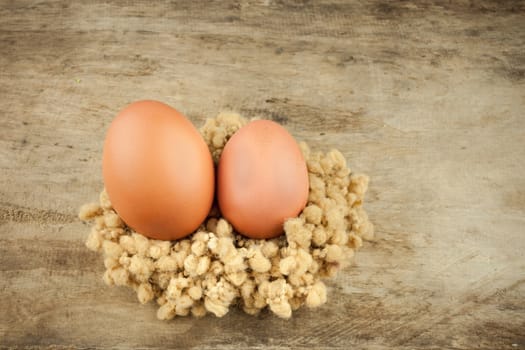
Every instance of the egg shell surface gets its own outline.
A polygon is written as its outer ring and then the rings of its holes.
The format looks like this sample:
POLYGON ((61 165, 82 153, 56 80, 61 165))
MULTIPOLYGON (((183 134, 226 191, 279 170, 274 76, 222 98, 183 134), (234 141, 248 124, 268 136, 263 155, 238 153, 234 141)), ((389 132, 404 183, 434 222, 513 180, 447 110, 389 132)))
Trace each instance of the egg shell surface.
POLYGON ((184 237, 191 233, 203 222, 210 210, 214 196, 214 165, 208 148, 201 135, 189 120, 179 112, 166 104, 157 101, 145 100, 132 103, 120 112, 109 127, 104 145, 103 158, 103 175, 105 187, 114 208, 126 224, 138 232, 153 239, 172 240, 184 237))
POLYGON ((284 221, 288 218, 296 217, 306 205, 309 191, 308 170, 299 146, 293 137, 281 125, 269 120, 255 120, 238 130, 230 139, 225 146, 218 164, 217 181, 217 194, 218 202, 222 215, 243 235, 256 239, 263 239, 272 238, 282 234, 284 221))

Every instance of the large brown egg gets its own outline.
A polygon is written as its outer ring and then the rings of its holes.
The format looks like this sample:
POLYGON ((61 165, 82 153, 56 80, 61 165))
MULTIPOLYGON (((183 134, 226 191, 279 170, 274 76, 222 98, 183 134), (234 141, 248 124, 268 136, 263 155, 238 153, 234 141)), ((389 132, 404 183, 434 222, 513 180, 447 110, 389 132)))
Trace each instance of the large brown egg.
POLYGON ((227 143, 223 151, 219 162, 217 178, 218 203, 223 216, 241 233, 251 238, 259 239, 276 237, 282 233, 284 221, 288 218, 297 216, 305 206, 308 198, 309 186, 307 166, 297 143, 291 135, 281 126, 273 121, 265 120, 258 120, 249 123, 234 134, 227 143))
POLYGON ((156 101, 140 101, 131 104, 119 113, 110 126, 105 141, 103 155, 103 176, 106 189, 114 208, 127 225, 143 235, 156 239, 171 240, 181 238, 193 232, 205 219, 212 204, 214 193, 214 170, 212 158, 206 144, 200 134, 188 119, 170 106, 156 101))

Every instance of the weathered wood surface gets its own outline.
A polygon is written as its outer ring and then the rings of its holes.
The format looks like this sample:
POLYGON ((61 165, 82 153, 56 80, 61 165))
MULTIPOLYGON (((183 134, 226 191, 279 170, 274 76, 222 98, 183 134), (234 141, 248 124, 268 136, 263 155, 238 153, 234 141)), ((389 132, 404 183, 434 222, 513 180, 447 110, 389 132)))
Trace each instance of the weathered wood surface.
POLYGON ((167 2, 99 1, 77 2, 0 0, 0 347, 149 348, 251 349, 352 348, 386 349, 453 348, 525 348, 525 4, 521 1, 461 1, 407 2, 307 1, 167 2), (376 227, 377 239, 358 253, 354 264, 329 284, 329 303, 317 310, 300 310, 287 322, 266 313, 254 318, 236 310, 223 318, 179 318, 167 323, 155 320, 155 305, 140 306, 131 290, 102 285, 102 258, 83 247, 89 228, 76 219, 79 205, 96 199, 101 186, 101 151, 105 130, 115 113, 130 101, 147 98, 159 99, 179 108, 198 125, 221 110, 234 109, 248 116, 270 117, 286 125, 294 135, 319 149, 340 148, 355 171, 370 174, 372 181, 366 207, 376 227))

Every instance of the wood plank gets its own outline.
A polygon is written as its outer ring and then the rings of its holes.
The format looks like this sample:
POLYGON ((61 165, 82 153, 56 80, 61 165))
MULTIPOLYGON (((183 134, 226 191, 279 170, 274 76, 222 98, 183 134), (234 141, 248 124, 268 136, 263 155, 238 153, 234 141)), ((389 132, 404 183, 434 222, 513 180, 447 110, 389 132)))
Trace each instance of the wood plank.
POLYGON ((525 347, 525 241, 524 237, 525 205, 525 138, 525 1, 458 1, 404 2, 324 0, 320 1, 227 1, 202 3, 184 0, 154 4, 124 1, 78 3, 26 0, 0 3, 0 348, 19 347, 125 348, 320 349, 518 348, 525 347), (365 206, 376 227, 377 238, 356 255, 354 264, 329 283, 329 302, 318 310, 299 310, 289 322, 264 313, 254 318, 234 309, 225 318, 178 318, 169 322, 156 321, 154 305, 141 306, 130 289, 105 287, 101 280, 103 260, 83 247, 89 228, 75 219, 80 204, 95 200, 102 185, 100 166, 104 133, 115 113, 127 103, 144 97, 165 101, 188 115, 196 125, 226 109, 277 120, 316 149, 340 148, 354 171, 370 174, 372 182, 365 206))

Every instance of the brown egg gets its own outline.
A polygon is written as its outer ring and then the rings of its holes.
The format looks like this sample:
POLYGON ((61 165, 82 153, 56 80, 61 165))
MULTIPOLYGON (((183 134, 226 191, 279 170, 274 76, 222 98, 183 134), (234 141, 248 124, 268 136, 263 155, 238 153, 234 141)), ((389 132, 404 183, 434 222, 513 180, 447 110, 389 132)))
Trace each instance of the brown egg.
POLYGON ((119 113, 110 126, 105 141, 103 155, 103 174, 105 186, 114 208, 127 225, 143 235, 156 239, 171 240, 181 238, 193 232, 205 219, 212 204, 214 193, 214 171, 212 158, 206 144, 200 134, 188 119, 170 106, 156 101, 140 101, 131 104, 119 113))
POLYGON ((227 143, 219 160, 217 179, 218 203, 223 216, 242 234, 255 239, 271 238, 282 234, 284 221, 288 218, 295 217, 300 213, 306 204, 309 190, 309 184, 307 167, 298 144, 290 134, 281 126, 273 121, 265 120, 257 120, 248 124, 235 133, 227 143))

